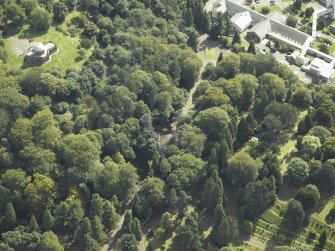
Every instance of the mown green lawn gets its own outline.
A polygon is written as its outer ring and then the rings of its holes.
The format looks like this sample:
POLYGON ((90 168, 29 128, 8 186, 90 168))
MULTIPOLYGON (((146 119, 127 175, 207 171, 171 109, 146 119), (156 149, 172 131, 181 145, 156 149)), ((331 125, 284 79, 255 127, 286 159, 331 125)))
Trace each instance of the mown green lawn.
POLYGON ((220 52, 221 51, 217 48, 207 48, 205 49, 206 57, 210 60, 217 60, 219 56, 220 52))
MULTIPOLYGON (((41 67, 45 69, 55 68, 59 68, 64 73, 68 68, 72 68, 79 69, 84 61, 85 60, 78 61, 78 47, 80 44, 80 37, 72 37, 65 35, 61 32, 56 30, 55 26, 50 27, 50 29, 45 33, 36 32, 29 30, 28 24, 15 34, 12 35, 19 38, 27 38, 32 39, 36 42, 41 42, 45 43, 50 41, 56 44, 58 48, 58 52, 53 55, 51 61, 41 67)), ((9 69, 14 69, 21 68, 23 64, 25 54, 18 56, 15 55, 11 48, 12 46, 12 42, 5 38, 5 43, 6 51, 8 55, 7 65, 9 69)), ((75 12, 66 18, 66 21, 61 26, 64 31, 66 26, 65 23, 77 13, 75 12)), ((86 54, 86 58, 89 56, 93 49, 90 49, 86 54)))
POLYGON ((267 7, 269 8, 270 12, 276 11, 277 12, 282 13, 283 11, 283 9, 277 5, 271 5, 269 6, 260 6, 255 8, 255 12, 256 11, 260 13, 261 13, 262 8, 267 7))

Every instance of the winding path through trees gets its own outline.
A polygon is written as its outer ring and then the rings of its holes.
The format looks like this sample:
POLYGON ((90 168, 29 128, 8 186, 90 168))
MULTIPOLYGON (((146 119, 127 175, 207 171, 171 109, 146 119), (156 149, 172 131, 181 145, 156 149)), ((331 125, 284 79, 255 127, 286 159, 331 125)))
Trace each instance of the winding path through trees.
MULTIPOLYGON (((206 54, 206 47, 209 46, 212 48, 216 47, 219 48, 217 44, 211 40, 209 38, 207 34, 200 35, 198 46, 198 55, 202 62, 202 66, 200 70, 198 79, 190 91, 188 97, 187 101, 181 111, 181 114, 183 117, 187 115, 194 106, 193 99, 193 95, 195 92, 197 87, 202 80, 201 77, 204 70, 207 64, 210 63, 216 64, 216 60, 209 59, 206 54)), ((143 184, 146 179, 144 179, 137 187, 134 192, 132 196, 126 205, 123 214, 122 214, 116 227, 110 234, 109 243, 103 246, 101 250, 104 251, 113 250, 115 249, 117 240, 122 236, 123 232, 122 226, 124 222, 124 218, 127 211, 132 211, 132 203, 137 193, 140 191, 143 184)), ((171 140, 173 136, 173 132, 177 130, 178 126, 178 122, 174 122, 170 124, 170 130, 167 134, 163 135, 161 140, 160 145, 167 144, 171 140)))

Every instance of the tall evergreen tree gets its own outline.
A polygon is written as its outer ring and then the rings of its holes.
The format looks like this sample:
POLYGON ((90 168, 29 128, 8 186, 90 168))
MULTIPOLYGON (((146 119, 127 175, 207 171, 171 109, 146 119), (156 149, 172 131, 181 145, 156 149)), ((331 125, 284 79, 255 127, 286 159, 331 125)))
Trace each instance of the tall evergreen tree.
POLYGON ((135 217, 132 221, 131 228, 131 233, 134 234, 137 240, 140 241, 142 237, 141 227, 140 225, 140 221, 136 218, 135 217))
POLYGON ((183 191, 180 191, 180 194, 178 200, 178 216, 180 217, 184 216, 184 214, 186 210, 188 204, 191 198, 191 197, 187 195, 185 191, 181 190, 183 191))
POLYGON ((240 33, 237 31, 235 31, 234 36, 232 41, 232 45, 233 44, 239 43, 237 44, 241 43, 240 33))
POLYGON ((223 55, 222 50, 219 55, 217 60, 217 64, 223 60, 223 55))
POLYGON ((252 40, 249 44, 248 51, 247 49, 248 53, 256 54, 256 51, 255 44, 252 40))
POLYGON ((251 138, 253 134, 253 130, 252 125, 251 125, 247 122, 246 118, 243 117, 240 121, 238 125, 238 128, 236 138, 236 149, 240 148, 241 147, 251 138))
POLYGON ((233 27, 231 22, 230 17, 228 12, 225 12, 223 15, 223 20, 222 18, 224 25, 224 30, 223 28, 224 34, 225 36, 229 36, 232 32, 233 31, 233 27))
POLYGON ((199 231, 198 220, 196 216, 197 215, 188 215, 185 220, 185 224, 181 225, 177 228, 175 238, 174 236, 173 242, 171 246, 171 250, 174 251, 180 250, 189 251, 198 251, 202 250, 202 245, 200 236, 199 231))
POLYGON ((30 232, 40 232, 40 229, 37 221, 34 215, 32 215, 30 219, 29 226, 29 228, 28 226, 30 232))
POLYGON ((223 187, 222 183, 221 178, 219 178, 217 170, 213 170, 211 177, 208 178, 205 184, 204 189, 202 195, 203 200, 202 198, 203 203, 209 211, 210 210, 214 210, 217 204, 222 204, 223 202, 223 187))
POLYGON ((102 221, 107 230, 111 230, 115 227, 117 222, 118 216, 115 209, 114 204, 108 201, 105 201, 103 207, 102 221))
POLYGON ((132 215, 131 211, 128 210, 125 215, 124 218, 123 227, 126 233, 131 233, 132 219, 133 221, 132 216, 132 215))
POLYGON ((218 163, 217 152, 215 147, 213 147, 211 151, 210 155, 208 159, 208 164, 210 165, 212 164, 217 165, 218 163))
POLYGON ((204 32, 208 32, 209 28, 209 16, 206 12, 204 6, 204 4, 202 0, 198 0, 194 5, 194 21, 197 28, 204 32))
POLYGON ((185 26, 190 27, 194 26, 194 17, 192 8, 188 7, 189 8, 186 8, 184 15, 185 26))
POLYGON ((138 251, 138 248, 136 238, 133 234, 124 234, 120 239, 117 244, 117 250, 128 251, 138 251))
POLYGON ((82 220, 82 221, 80 225, 77 228, 75 232, 74 243, 77 243, 75 244, 80 245, 83 241, 84 237, 87 235, 91 236, 92 232, 92 229, 90 220, 86 217, 82 220))
POLYGON ((188 36, 188 39, 187 44, 196 52, 198 49, 197 50, 198 42, 199 35, 198 32, 192 27, 187 29, 186 28, 186 32, 188 36))
POLYGON ((220 155, 219 155, 221 159, 220 165, 221 169, 222 172, 224 173, 226 169, 228 164, 228 160, 231 156, 231 152, 225 139, 221 141, 220 148, 220 155))
POLYGON ((53 228, 55 224, 55 220, 52 215, 49 209, 46 209, 43 215, 43 217, 42 226, 44 231, 49 231, 53 229, 51 228, 53 228))
POLYGON ((17 224, 17 219, 15 210, 12 204, 13 203, 8 203, 6 207, 5 215, 2 223, 5 230, 11 230, 15 228, 17 224))
POLYGON ((170 206, 171 209, 175 209, 178 203, 178 197, 175 189, 173 188, 172 187, 169 193, 168 199, 170 206))
POLYGON ((225 216, 225 211, 224 211, 222 203, 220 203, 216 205, 214 213, 214 227, 216 227, 220 225, 222 221, 222 220, 225 216))
POLYGON ((100 195, 96 193, 94 194, 93 195, 91 201, 91 215, 92 217, 96 216, 101 217, 103 213, 103 209, 104 201, 100 196, 100 195))
POLYGON ((224 138, 231 153, 233 150, 233 138, 231 133, 228 127, 225 127, 224 132, 224 138))
POLYGON ((108 238, 105 232, 104 231, 103 226, 99 217, 98 216, 94 216, 92 223, 92 237, 100 243, 98 244, 102 244, 106 243, 106 242, 108 238))
POLYGON ((270 102, 268 96, 266 92, 261 92, 260 96, 261 97, 255 100, 254 110, 253 108, 254 116, 257 118, 261 117, 263 114, 265 108, 270 102))
POLYGON ((101 249, 101 248, 98 242, 88 234, 85 234, 82 239, 79 246, 81 247, 81 250, 90 251, 100 251, 101 249))
POLYGON ((210 37, 214 39, 217 39, 221 37, 223 30, 223 16, 224 15, 220 14, 216 17, 217 18, 211 17, 211 25, 209 33, 210 37))

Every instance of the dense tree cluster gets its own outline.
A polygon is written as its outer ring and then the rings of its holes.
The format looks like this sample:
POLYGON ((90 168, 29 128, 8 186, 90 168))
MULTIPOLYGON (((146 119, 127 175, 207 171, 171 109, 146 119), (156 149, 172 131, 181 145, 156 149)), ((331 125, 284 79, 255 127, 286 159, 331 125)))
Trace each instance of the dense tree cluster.
MULTIPOLYGON (((4 41, 0 42, 0 213, 1 250, 97 250, 108 241, 107 233, 117 228, 121 215, 124 220, 121 237, 115 242, 117 250, 138 250, 137 244, 142 238, 142 224, 152 217, 160 217, 159 229, 150 234, 159 239, 159 232, 175 232, 170 250, 207 250, 209 246, 219 249, 237 241, 241 229, 250 234, 254 229, 253 221, 274 204, 282 185, 295 187, 295 193, 283 212, 284 224, 290 231, 302 227, 325 193, 335 191, 335 139, 334 134, 335 86, 304 85, 288 67, 279 63, 270 55, 256 54, 255 45, 251 42, 247 54, 240 48, 241 36, 234 30, 227 14, 212 18, 204 12, 204 0, 115 0, 100 1, 40 0, 0 1, 0 26, 6 33, 14 27, 20 28, 26 25, 34 32, 47 32, 50 26, 58 28, 65 21, 75 27, 82 48, 92 48, 92 53, 79 69, 68 68, 65 73, 55 69, 34 68, 22 71, 7 68, 4 41), (185 117, 181 112, 188 97, 188 92, 198 79, 203 64, 197 55, 199 32, 204 32, 227 48, 227 38, 232 36, 232 53, 220 54, 217 64, 208 64, 193 95, 194 107, 185 117), (201 214, 211 215, 209 222, 211 229, 205 241, 201 231, 201 214), (290 140, 296 141, 296 152, 281 155, 280 148, 290 140), (161 132, 177 124, 176 128, 168 136, 161 132), (229 215, 228 203, 235 208, 235 215, 229 215), (70 19, 66 18, 74 11, 79 12, 70 19)), ((325 243, 324 233, 319 244, 325 243)), ((273 250, 288 250, 282 246, 273 250)), ((335 218, 333 210, 328 217, 335 218)))

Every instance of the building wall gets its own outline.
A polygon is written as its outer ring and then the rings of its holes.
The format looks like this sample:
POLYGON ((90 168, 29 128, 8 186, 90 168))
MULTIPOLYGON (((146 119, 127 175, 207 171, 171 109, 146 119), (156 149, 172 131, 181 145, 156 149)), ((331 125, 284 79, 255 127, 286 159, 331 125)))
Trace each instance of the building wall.
POLYGON ((255 32, 251 31, 247 33, 247 39, 251 40, 257 43, 261 42, 261 39, 255 32))
POLYGON ((39 52, 32 54, 34 55, 28 56, 26 55, 24 62, 25 65, 29 67, 32 66, 38 66, 42 65, 46 63, 50 60, 50 56, 57 52, 57 46, 55 45, 51 48, 49 48, 47 52, 43 56, 44 52, 39 53, 39 52))
MULTIPOLYGON (((289 40, 293 40, 294 42, 298 44, 303 45, 310 36, 307 34, 288 26, 270 19, 271 28, 273 32, 277 33, 285 38, 289 40)), ((247 7, 241 5, 230 0, 226 0, 226 4, 228 13, 231 15, 233 15, 237 13, 245 11, 249 11, 250 14, 253 21, 253 25, 267 19, 269 19, 269 17, 250 9, 247 7)))

